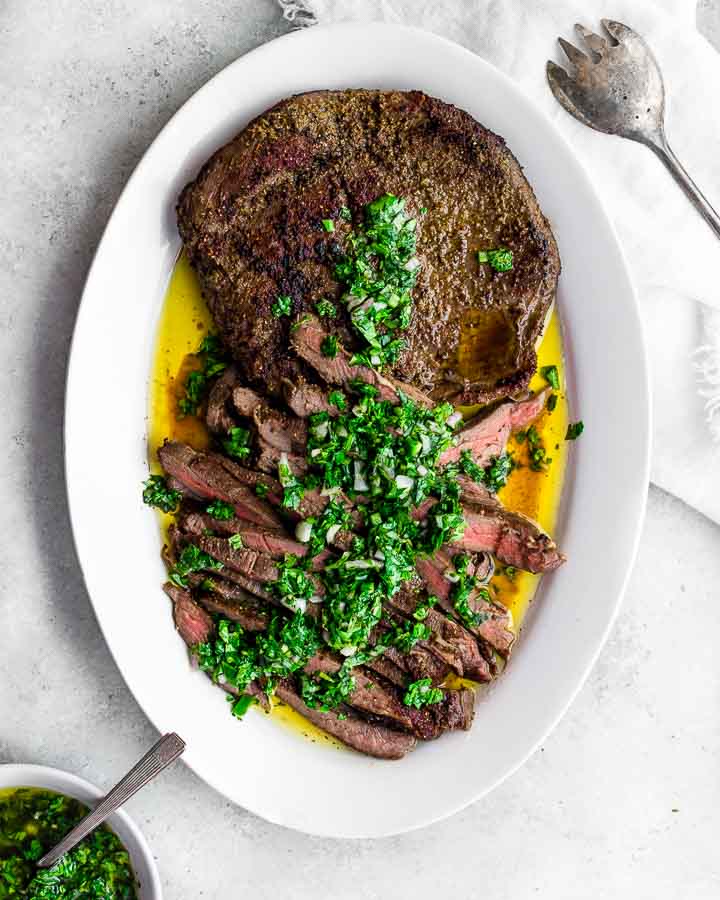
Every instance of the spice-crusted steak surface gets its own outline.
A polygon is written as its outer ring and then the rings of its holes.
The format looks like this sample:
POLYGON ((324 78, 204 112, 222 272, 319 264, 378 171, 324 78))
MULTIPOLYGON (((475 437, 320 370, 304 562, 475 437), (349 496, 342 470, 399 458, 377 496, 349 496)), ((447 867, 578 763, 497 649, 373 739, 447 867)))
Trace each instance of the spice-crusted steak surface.
POLYGON ((339 298, 343 290, 333 274, 350 230, 361 222, 365 205, 386 193, 405 198, 409 213, 417 218, 417 255, 422 265, 412 294, 413 308, 404 351, 392 372, 438 399, 447 397, 455 402, 485 402, 525 389, 536 365, 535 345, 554 297, 560 265, 553 234, 520 167, 502 140, 461 110, 419 92, 346 90, 308 93, 284 100, 260 116, 210 159, 179 199, 178 221, 185 248, 224 341, 252 382, 279 396, 283 377, 294 378, 306 370, 289 349, 290 317, 275 317, 270 310, 279 295, 290 295, 294 312, 312 312, 320 298, 336 301, 341 314, 326 326, 350 349, 363 347, 339 298), (513 253, 513 270, 500 273, 478 262, 477 251, 507 246, 513 253), (352 222, 341 217, 343 206, 351 210, 352 222), (331 233, 322 226, 324 218, 335 222, 331 233))

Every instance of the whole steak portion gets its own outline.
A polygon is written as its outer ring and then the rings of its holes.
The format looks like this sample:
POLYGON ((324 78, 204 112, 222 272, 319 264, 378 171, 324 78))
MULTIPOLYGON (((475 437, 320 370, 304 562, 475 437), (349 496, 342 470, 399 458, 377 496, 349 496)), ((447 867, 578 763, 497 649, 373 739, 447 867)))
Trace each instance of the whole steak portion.
MULTIPOLYGON (((313 312, 319 299, 339 300, 342 289, 333 271, 351 229, 362 222, 364 206, 386 192, 406 199, 408 212, 417 218, 417 253, 422 265, 413 294, 413 312, 405 349, 393 373, 438 399, 449 398, 457 403, 485 402, 524 390, 536 365, 535 345, 555 295, 560 263, 552 232, 517 162, 502 140, 460 109, 418 92, 348 90, 306 93, 283 101, 256 119, 208 161, 195 180, 182 191, 178 206, 179 231, 220 333, 249 380, 280 396, 282 379, 308 373, 289 348, 290 317, 275 317, 270 310, 278 295, 290 295, 294 313, 313 312), (513 250, 513 270, 499 273, 478 262, 476 251, 502 247, 513 250), (334 221, 334 231, 324 229, 322 219, 334 221), (352 222, 343 217, 343 206, 350 210, 352 222)), ((341 303, 339 317, 323 323, 349 348, 361 348, 341 303)))

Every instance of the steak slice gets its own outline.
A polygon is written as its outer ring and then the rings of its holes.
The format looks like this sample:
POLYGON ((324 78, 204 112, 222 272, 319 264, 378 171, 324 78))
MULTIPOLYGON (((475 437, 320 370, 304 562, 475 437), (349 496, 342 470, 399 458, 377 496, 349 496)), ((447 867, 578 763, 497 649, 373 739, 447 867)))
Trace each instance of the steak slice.
MULTIPOLYGON (((413 731, 413 725, 407 709, 391 690, 384 688, 378 681, 373 681, 361 667, 352 669, 352 675, 355 680, 355 687, 348 699, 348 704, 362 712, 389 720, 395 727, 408 731, 413 731)), ((320 651, 306 664, 304 671, 309 675, 320 672, 334 675, 340 670, 342 662, 326 651, 320 651)))
POLYGON ((553 571, 566 561, 566 557, 560 552, 552 539, 534 521, 519 513, 508 510, 496 503, 467 505, 463 509, 466 524, 463 535, 450 546, 458 550, 480 552, 491 552, 504 563, 535 574, 553 571))
MULTIPOLYGON (((246 593, 243 599, 231 599, 226 596, 228 591, 219 592, 214 588, 210 590, 206 589, 197 594, 197 602, 209 612, 220 615, 241 625, 244 630, 250 632, 259 632, 267 629, 269 622, 269 615, 266 605, 260 603, 250 595, 246 593)), ((210 583, 210 578, 205 581, 210 583)))
MULTIPOLYGON (((472 611, 478 613, 483 620, 476 625, 464 624, 466 629, 502 655, 508 655, 516 636, 511 629, 511 617, 509 612, 502 604, 486 600, 480 591, 475 591, 467 600, 472 611)), ((446 551, 440 550, 431 558, 419 558, 415 566, 426 584, 428 592, 437 597, 440 605, 448 613, 456 619, 458 615, 451 599, 451 592, 454 585, 444 574, 452 567, 452 560, 446 551)))
MULTIPOLYGON (((432 631, 431 637, 426 641, 420 641, 419 645, 425 647, 452 666, 459 676, 466 677, 482 682, 490 681, 493 677, 487 662, 481 655, 476 639, 460 625, 431 608, 423 621, 432 631)), ((411 620, 418 604, 419 595, 417 585, 405 584, 388 602, 392 607, 402 613, 403 617, 411 620)))
POLYGON ((420 709, 410 709, 410 716, 415 734, 422 740, 434 740, 449 731, 461 729, 466 731, 470 729, 474 716, 474 706, 475 696, 473 690, 466 688, 458 690, 443 689, 443 700, 438 703, 430 704, 420 709))
POLYGON ((262 471, 268 474, 277 472, 283 453, 290 468, 292 473, 297 477, 303 477, 307 472, 309 467, 304 455, 299 455, 287 453, 268 443, 260 436, 257 442, 259 450, 256 460, 256 466, 262 471))
POLYGON ((252 418, 255 409, 264 403, 262 396, 246 386, 239 385, 234 388, 232 395, 232 403, 237 413, 244 418, 252 418))
POLYGON ((195 495, 211 499, 219 499, 229 503, 234 507, 237 516, 265 527, 279 529, 283 528, 282 521, 268 504, 232 475, 225 466, 219 463, 215 456, 197 452, 187 445, 167 440, 158 451, 158 456, 163 469, 170 475, 181 482, 195 495))
POLYGON ((520 429, 526 428, 541 414, 551 390, 547 388, 525 400, 504 403, 488 414, 481 415, 468 422, 456 436, 456 444, 441 455, 439 461, 441 465, 459 461, 462 451, 469 451, 478 465, 485 466, 504 452, 511 432, 520 429))
POLYGON ((286 378, 282 379, 282 395, 287 406, 295 415, 301 418, 307 418, 315 413, 325 412, 334 417, 338 415, 338 408, 327 401, 327 392, 318 386, 309 383, 304 378, 300 377, 295 381, 286 378))
MULTIPOLYGON (((519 513, 511 511, 502 506, 493 495, 481 502, 482 492, 477 491, 478 502, 464 504, 465 531, 452 545, 448 545, 450 550, 481 553, 491 553, 504 563, 536 574, 553 571, 566 561, 566 557, 560 552, 552 539, 531 519, 519 513)), ((429 498, 414 509, 412 515, 419 521, 425 518, 437 501, 433 498, 429 498)))
POLYGON ((350 709, 342 709, 324 712, 307 707, 301 698, 293 684, 283 679, 277 684, 276 693, 279 699, 298 712, 322 730, 333 736, 353 749, 370 756, 383 759, 400 759, 416 746, 416 738, 411 734, 391 729, 383 725, 371 723, 361 717, 350 709))
POLYGON ((262 403, 256 406, 253 411, 253 418, 260 438, 268 445, 291 456, 299 456, 304 460, 308 435, 306 422, 297 417, 287 415, 272 408, 266 404, 262 403))
POLYGON ((375 370, 361 365, 352 365, 351 360, 352 355, 340 346, 332 359, 324 355, 321 348, 327 333, 315 317, 307 315, 296 321, 290 339, 292 348, 304 360, 328 383, 351 388, 353 381, 360 381, 371 385, 378 389, 380 399, 396 404, 400 403, 400 393, 404 394, 420 406, 430 408, 434 404, 429 397, 409 384, 401 382, 389 376, 384 376, 375 370))
MULTIPOLYGON (((213 155, 178 200, 178 224, 186 252, 222 337, 250 381, 279 397, 282 377, 296 378, 302 369, 286 352, 290 322, 270 312, 279 294, 290 295, 295 313, 310 313, 320 298, 338 301, 343 288, 335 281, 335 266, 353 225, 339 214, 347 206, 355 223, 360 222, 365 204, 388 192, 407 199, 408 211, 417 216, 417 254, 422 264, 413 293, 413 316, 405 336, 407 344, 393 372, 419 389, 466 403, 484 402, 524 390, 536 366, 535 345, 554 297, 560 266, 553 234, 521 169, 503 141, 462 110, 417 91, 339 90, 307 93, 283 100, 250 123, 236 138, 213 155), (513 270, 500 273, 477 261, 477 251, 506 246, 513 251, 513 270), (325 232, 320 221, 334 219, 334 232, 325 232)), ((331 326, 349 350, 358 350, 343 302, 336 302, 340 314, 331 326)))
MULTIPOLYGON (((218 520, 206 513, 182 510, 178 519, 178 525, 185 534, 205 535, 209 532, 218 532, 222 535, 240 535, 243 547, 266 555, 276 559, 282 559, 289 553, 303 558, 307 553, 307 546, 278 532, 261 529, 240 519, 218 520)), ((326 552, 315 557, 317 568, 326 562, 328 553, 326 552)))
POLYGON ((207 408, 205 420, 209 430, 213 433, 218 434, 228 433, 237 424, 229 408, 233 393, 233 390, 239 379, 239 374, 236 367, 231 365, 227 367, 215 383, 209 393, 207 403, 207 408))
POLYGON ((176 628, 189 648, 201 643, 205 643, 211 636, 214 630, 214 623, 211 616, 193 600, 191 593, 167 581, 163 589, 173 602, 173 615, 176 628))

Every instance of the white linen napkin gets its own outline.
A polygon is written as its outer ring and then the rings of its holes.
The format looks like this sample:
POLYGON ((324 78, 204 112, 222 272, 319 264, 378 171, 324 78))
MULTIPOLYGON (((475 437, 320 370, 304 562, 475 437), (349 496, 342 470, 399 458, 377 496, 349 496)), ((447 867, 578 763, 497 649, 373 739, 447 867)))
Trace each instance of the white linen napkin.
POLYGON ((596 132, 575 121, 556 103, 545 81, 545 60, 565 62, 555 43, 558 34, 578 45, 573 26, 576 21, 600 33, 602 17, 617 19, 636 29, 650 44, 663 72, 667 92, 666 129, 672 147, 716 209, 720 209, 720 54, 695 30, 695 4, 689 0, 475 0, 278 0, 286 18, 298 26, 348 21, 381 21, 416 25, 449 38, 473 50, 514 79, 548 115, 571 142, 597 186, 620 237, 639 293, 651 363, 653 386, 653 481, 720 523, 720 291, 717 286, 720 243, 652 153, 638 144, 596 132))

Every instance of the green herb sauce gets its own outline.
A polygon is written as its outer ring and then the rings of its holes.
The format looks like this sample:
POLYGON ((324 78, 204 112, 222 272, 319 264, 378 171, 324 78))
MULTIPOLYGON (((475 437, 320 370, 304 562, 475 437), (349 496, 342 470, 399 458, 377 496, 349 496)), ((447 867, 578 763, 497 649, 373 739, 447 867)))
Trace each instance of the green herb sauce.
POLYGON ((105 826, 101 826, 61 859, 56 866, 48 870, 38 870, 35 863, 86 815, 88 809, 77 800, 45 790, 23 787, 0 792, 0 898, 23 898, 27 900, 112 900, 137 900, 136 884, 127 852, 118 837, 105 826))

